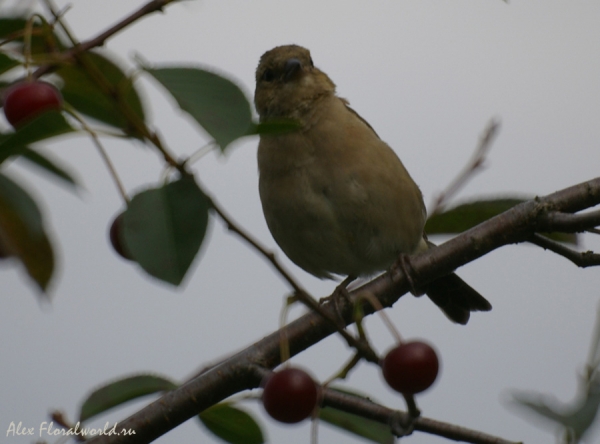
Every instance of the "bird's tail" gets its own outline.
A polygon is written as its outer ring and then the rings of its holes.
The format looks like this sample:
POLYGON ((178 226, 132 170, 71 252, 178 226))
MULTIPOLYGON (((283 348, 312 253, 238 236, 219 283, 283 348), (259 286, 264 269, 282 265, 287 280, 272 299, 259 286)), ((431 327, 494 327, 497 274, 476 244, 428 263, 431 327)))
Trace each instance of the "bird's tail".
POLYGON ((456 323, 464 325, 468 322, 471 311, 490 311, 492 308, 491 304, 481 295, 458 276, 454 272, 438 279, 427 285, 425 292, 430 299, 444 312, 449 319, 456 323))

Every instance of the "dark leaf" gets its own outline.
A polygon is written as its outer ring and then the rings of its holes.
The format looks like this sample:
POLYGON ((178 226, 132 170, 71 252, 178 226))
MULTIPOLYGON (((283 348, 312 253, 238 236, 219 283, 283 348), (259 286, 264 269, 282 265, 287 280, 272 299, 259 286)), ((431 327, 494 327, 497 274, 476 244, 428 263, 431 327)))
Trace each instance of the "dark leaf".
POLYGON ((284 134, 295 131, 299 130, 301 128, 301 124, 295 121, 291 120, 272 120, 274 121, 261 122, 252 126, 248 134, 249 135, 273 135, 284 134))
POLYGON ((596 420, 600 406, 600 387, 595 387, 595 389, 586 393, 585 397, 581 400, 579 405, 571 414, 570 427, 575 433, 577 437, 582 437, 594 423, 596 420))
POLYGON ((117 104, 117 97, 129 107, 133 113, 142 121, 146 118, 140 97, 134 86, 131 78, 127 77, 121 68, 107 57, 97 52, 89 52, 85 54, 87 62, 95 66, 95 72, 100 74, 113 90, 118 92, 116 98, 111 95, 109 91, 105 90, 94 81, 92 76, 81 64, 65 65, 55 72, 64 80, 64 85, 61 91, 65 100, 78 111, 111 126, 119 128, 136 137, 140 137, 131 126, 117 104))
POLYGON ((11 35, 17 32, 24 30, 26 23, 26 19, 22 17, 5 17, 0 19, 0 40, 4 40, 11 35))
MULTIPOLYGON (((349 432, 367 439, 373 442, 384 444, 392 444, 396 441, 388 425, 371 420, 330 407, 325 407, 319 410, 319 418, 324 421, 349 432)), ((357 392, 348 390, 344 387, 328 387, 343 394, 363 399, 367 397, 357 392)))
POLYGON ((557 402, 548 396, 533 394, 519 393, 513 394, 513 398, 516 403, 541 417, 561 425, 571 431, 577 439, 581 438, 594 422, 597 415, 600 404, 600 396, 599 387, 595 387, 595 390, 589 391, 576 402, 574 406, 568 407, 562 407, 556 406, 557 402))
POLYGON ((214 434, 226 442, 233 444, 262 444, 264 440, 262 431, 256 420, 246 412, 232 406, 228 403, 221 403, 213 406, 199 414, 200 421, 214 434))
POLYGON ((4 256, 14 256, 22 262, 29 275, 43 291, 45 291, 54 271, 54 257, 51 245, 43 226, 42 216, 35 202, 27 192, 14 182, 0 173, 0 248, 4 256))
POLYGON ((339 410, 329 407, 324 407, 319 412, 319 418, 324 421, 337 427, 376 443, 385 444, 392 444, 396 441, 388 425, 364 418, 360 416, 339 410))
POLYGON ((460 233, 469 229, 503 212, 508 210, 518 204, 528 200, 528 198, 496 198, 492 199, 479 200, 459 205, 441 213, 432 215, 427 221, 425 229, 428 234, 437 234, 460 233))
MULTIPOLYGON (((66 45, 58 34, 54 32, 53 28, 47 22, 41 23, 38 18, 33 22, 31 41, 31 52, 32 56, 42 55, 46 55, 54 50, 64 49, 66 45)), ((0 40, 10 39, 13 41, 18 42, 22 45, 24 40, 23 36, 28 18, 22 17, 5 17, 0 19, 0 40)))
POLYGON ((231 81, 212 72, 197 68, 181 67, 172 67, 168 68, 146 68, 147 72, 157 79, 171 94, 182 109, 190 114, 209 134, 223 150, 233 141, 248 134, 253 124, 250 103, 240 88, 231 81))
POLYGON ((23 148, 21 151, 21 156, 29 162, 41 168, 70 185, 73 186, 78 186, 78 184, 70 173, 69 173, 61 166, 60 166, 54 161, 34 150, 29 148, 23 148))
POLYGON ((574 245, 579 245, 579 236, 575 233, 551 232, 553 233, 539 233, 544 236, 555 241, 559 242, 568 243, 574 245))
POLYGON ((563 424, 566 422, 566 416, 555 407, 549 405, 549 397, 545 396, 522 393, 513 393, 513 399, 516 403, 541 416, 556 423, 563 424))
POLYGON ((134 196, 123 216, 121 235, 123 244, 134 260, 139 263, 146 272, 157 278, 175 285, 180 284, 201 246, 207 229, 208 219, 209 201, 191 177, 185 177, 159 188, 146 190, 134 196))
POLYGON ((153 375, 137 375, 130 377, 124 378, 106 385, 96 390, 89 395, 81 407, 79 418, 80 421, 85 421, 112 408, 138 398, 159 392, 169 391, 177 388, 177 384, 165 378, 153 375))
POLYGON ((27 123, 21 127, 15 132, 0 135, 0 163, 9 157, 14 155, 18 155, 27 150, 27 145, 53 137, 66 134, 75 131, 67 122, 61 113, 56 111, 47 111, 38 117, 27 123))
MULTIPOLYGON (((532 198, 508 197, 500 198, 484 199, 462 204, 431 216, 427 221, 425 227, 425 231, 428 235, 443 234, 455 234, 463 232, 493 217, 510 209, 516 205, 531 199, 532 198)), ((554 240, 568 243, 577 244, 578 239, 576 234, 568 233, 543 233, 548 237, 554 240)))
POLYGON ((15 67, 20 65, 20 62, 17 61, 6 55, 7 54, 0 53, 0 74, 4 73, 15 67))

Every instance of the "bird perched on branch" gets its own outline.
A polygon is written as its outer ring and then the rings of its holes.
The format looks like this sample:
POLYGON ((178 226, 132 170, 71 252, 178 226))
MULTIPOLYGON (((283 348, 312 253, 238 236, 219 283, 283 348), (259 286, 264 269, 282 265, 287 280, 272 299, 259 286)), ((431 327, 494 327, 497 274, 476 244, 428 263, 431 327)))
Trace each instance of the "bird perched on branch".
MULTIPOLYGON (((258 151, 259 191, 265 218, 275 240, 289 258, 302 269, 320 278, 332 278, 336 275, 356 277, 369 275, 390 268, 400 256, 414 254, 429 248, 423 233, 426 213, 421 192, 393 150, 381 140, 371 126, 350 107, 347 101, 337 96, 335 85, 329 77, 314 65, 309 50, 295 45, 275 47, 262 56, 256 74, 255 105, 262 121, 291 119, 299 123, 300 130, 283 134, 261 135, 258 151)), ((451 273, 427 285, 425 292, 454 323, 466 324, 472 311, 487 311, 491 309, 489 302, 456 275, 451 273)))

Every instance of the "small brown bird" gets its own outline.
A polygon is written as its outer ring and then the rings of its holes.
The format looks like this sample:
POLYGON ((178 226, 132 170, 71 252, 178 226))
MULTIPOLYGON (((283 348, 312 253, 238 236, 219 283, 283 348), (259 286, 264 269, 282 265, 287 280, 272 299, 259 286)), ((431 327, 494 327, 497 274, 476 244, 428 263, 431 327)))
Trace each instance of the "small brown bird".
MULTIPOLYGON (((262 122, 274 119, 292 119, 300 124, 300 130, 284 134, 261 136, 258 149, 259 191, 265 218, 275 240, 289 258, 302 269, 320 278, 331 278, 335 275, 363 276, 387 269, 403 254, 413 254, 428 248, 423 231, 426 213, 421 192, 393 150, 381 140, 371 126, 350 107, 347 101, 337 96, 335 85, 325 73, 315 67, 308 50, 296 45, 275 47, 262 56, 256 72, 255 105, 262 122)), ((451 273, 426 286, 426 293, 452 321, 466 325, 471 311, 487 311, 491 309, 489 302, 456 275, 451 273)))

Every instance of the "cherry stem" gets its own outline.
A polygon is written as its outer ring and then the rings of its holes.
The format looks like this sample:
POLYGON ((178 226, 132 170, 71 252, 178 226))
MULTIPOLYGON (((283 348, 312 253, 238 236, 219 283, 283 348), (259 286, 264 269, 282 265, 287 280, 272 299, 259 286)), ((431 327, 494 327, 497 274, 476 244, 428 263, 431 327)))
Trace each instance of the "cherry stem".
POLYGON ((411 418, 417 418, 419 417, 421 413, 418 407, 417 406, 413 395, 403 394, 403 396, 406 402, 408 412, 411 418))
POLYGON ((350 371, 361 361, 362 357, 359 353, 355 353, 351 359, 335 374, 325 381, 321 386, 326 387, 330 384, 335 380, 340 379, 344 380, 347 376, 350 371))
POLYGON ((434 203, 433 207, 429 213, 433 215, 441 212, 449 200, 483 167, 485 159, 491 147, 494 138, 498 132, 500 125, 499 120, 491 119, 484 130, 481 136, 477 147, 470 160, 463 169, 451 183, 447 186, 446 190, 439 194, 434 203))
POLYGON ((94 145, 97 149, 105 164, 117 188, 125 203, 128 204, 129 200, 125 189, 113 163, 108 155, 107 151, 103 146, 96 132, 91 128, 87 124, 69 104, 63 102, 63 109, 79 122, 82 127, 90 136, 94 145))
POLYGON ((216 148, 216 142, 213 140, 200 148, 190 155, 184 162, 185 165, 192 165, 203 157, 207 154, 212 151, 216 148))
POLYGON ((400 334, 398 330, 393 323, 385 311, 382 305, 379 300, 375 297, 373 293, 366 291, 361 291, 356 297, 355 303, 357 304, 363 299, 370 303, 373 308, 380 316, 382 321, 386 326, 399 345, 403 342, 400 334))
POLYGON ((279 323, 280 341, 280 360, 282 364, 286 362, 290 359, 290 355, 289 340, 287 334, 287 329, 284 328, 287 323, 287 316, 289 309, 291 303, 289 297, 283 306, 281 310, 279 323))
POLYGON ((32 80, 31 66, 30 68, 31 60, 31 44, 33 28, 33 22, 36 16, 32 16, 26 23, 24 37, 24 68, 26 72, 27 82, 32 80))

